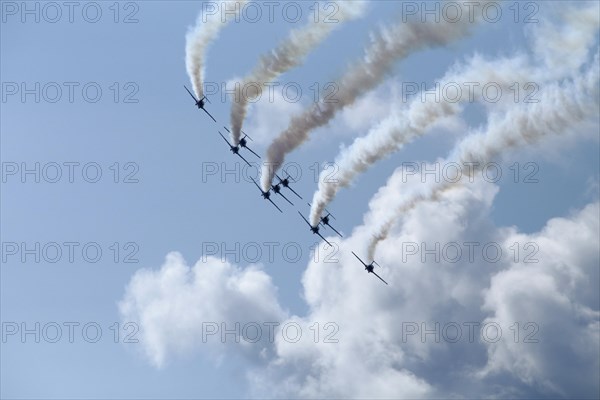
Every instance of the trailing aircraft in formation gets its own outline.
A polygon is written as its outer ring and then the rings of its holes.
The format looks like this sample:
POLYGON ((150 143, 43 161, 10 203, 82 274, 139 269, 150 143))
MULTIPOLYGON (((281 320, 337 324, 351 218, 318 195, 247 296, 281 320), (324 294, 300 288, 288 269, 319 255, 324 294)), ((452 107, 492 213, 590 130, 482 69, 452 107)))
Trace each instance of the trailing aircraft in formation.
POLYGON ((374 271, 374 265, 380 266, 374 260, 369 264, 368 265, 361 260, 353 251, 352 253, 364 266, 368 273, 372 273, 376 276, 383 282, 387 285, 388 283, 383 279, 375 272, 374 271))
MULTIPOLYGON (((284 179, 283 179, 276 174, 276 176, 279 181, 279 183, 275 186, 282 186, 288 189, 301 199, 302 199, 302 197, 290 187, 290 182, 291 178, 289 174, 286 175, 288 176, 284 179)), ((292 182, 294 182, 293 179, 292 182)))
POLYGON ((240 150, 239 146, 234 146, 227 140, 223 134, 219 131, 219 134, 226 142, 230 148, 230 150, 233 154, 237 155, 244 161, 245 161, 248 166, 252 166, 251 165, 240 153, 239 155, 239 150, 240 150))
POLYGON ((320 222, 322 225, 326 225, 330 228, 341 237, 343 237, 343 235, 339 232, 332 226, 330 224, 330 217, 334 219, 335 221, 335 217, 327 210, 325 210, 327 213, 327 215, 323 217, 320 218, 320 222))
MULTIPOLYGON (((329 227, 330 228, 341 237, 343 237, 343 235, 339 232, 332 226, 330 224, 330 218, 333 218, 335 221, 335 217, 326 209, 325 210, 327 213, 327 215, 323 217, 320 218, 319 224, 325 226, 325 225, 329 227)), ((306 203, 311 207, 311 203, 306 203)))
POLYGON ((262 189, 258 184, 253 178, 251 178, 254 183, 260 191, 263 198, 263 199, 267 200, 273 204, 279 211, 283 213, 283 211, 274 203, 270 197, 271 195, 270 190, 265 192, 262 189))
POLYGON ((308 220, 300 212, 299 210, 298 212, 300 215, 309 226, 312 233, 317 235, 323 239, 328 245, 332 246, 333 245, 319 233, 319 229, 320 229, 318 225, 316 226, 312 226, 308 220))
POLYGON ((277 185, 271 185, 271 187, 274 193, 280 196, 286 200, 289 204, 293 206, 294 204, 281 193, 281 188, 279 184, 275 184, 277 185))
MULTIPOLYGON (((242 131, 243 135, 244 135, 240 140, 238 146, 246 149, 256 156, 256 157, 260 159, 261 157, 251 149, 247 146, 247 139, 253 140, 252 139, 252 138, 242 131)), ((226 127, 223 128, 227 131, 227 132, 231 134, 230 130, 226 127)))
POLYGON ((196 105, 198 109, 202 109, 215 123, 217 122, 215 118, 205 109, 205 103, 207 100, 210 104, 210 102, 206 96, 203 96, 199 101, 196 97, 184 84, 184 87, 186 90, 194 100, 196 105))

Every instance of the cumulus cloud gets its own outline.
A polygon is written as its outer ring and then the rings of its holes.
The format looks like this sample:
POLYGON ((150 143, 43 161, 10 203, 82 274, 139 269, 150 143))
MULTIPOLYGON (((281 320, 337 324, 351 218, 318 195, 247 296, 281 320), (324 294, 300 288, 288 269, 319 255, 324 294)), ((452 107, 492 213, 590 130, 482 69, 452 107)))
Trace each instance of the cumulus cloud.
POLYGON ((599 205, 596 201, 567 217, 551 219, 539 233, 523 234, 515 227, 496 226, 490 215, 499 187, 480 179, 442 194, 438 199, 420 203, 403 217, 403 223, 395 227, 378 249, 379 272, 391 285, 387 286, 368 274, 349 251, 364 253, 370 230, 359 226, 349 238, 340 242, 339 263, 312 260, 303 276, 303 295, 310 310, 303 316, 288 315, 278 303, 277 291, 267 274, 255 265, 244 269, 212 258, 189 267, 178 253, 170 253, 159 270, 142 269, 134 275, 119 306, 123 320, 140 322, 143 352, 154 365, 163 366, 168 359, 185 354, 217 355, 234 350, 246 359, 252 397, 338 398, 533 397, 598 397, 598 325, 599 205), (265 338, 257 343, 239 342, 202 341, 203 321, 225 321, 229 327, 254 321, 278 321, 273 343, 265 338), (437 244, 458 243, 464 252, 456 263, 444 255, 424 252, 437 244), (279 328, 291 324, 297 325, 303 334, 296 340, 285 339, 279 328), (495 243, 503 250, 500 259, 492 260, 481 250, 486 243, 495 243), (481 328, 496 324, 502 328, 501 338, 494 342, 481 328), (465 246, 466 242, 479 242, 471 260, 465 246), (461 338, 453 342, 456 324, 461 328, 461 338), (409 243, 421 248, 417 253, 407 251, 409 243), (536 253, 524 247, 526 243, 536 243, 536 253), (517 257, 511 247, 518 242, 521 252, 517 257), (515 322, 520 336, 515 343, 515 322))
POLYGON ((341 244, 340 264, 310 263, 303 279, 304 295, 310 307, 310 313, 300 319, 307 324, 311 321, 334 321, 339 327, 339 343, 314 343, 309 340, 299 344, 276 340, 276 356, 267 367, 254 370, 250 377, 258 397, 424 398, 449 397, 593 397, 598 395, 598 384, 594 378, 598 373, 598 261, 598 203, 592 203, 569 218, 552 219, 538 234, 523 235, 515 227, 496 227, 489 216, 498 186, 480 181, 443 194, 438 200, 420 203, 404 217, 402 226, 397 227, 379 249, 380 272, 390 283, 391 290, 366 272, 349 251, 363 248, 369 230, 360 228, 341 244), (464 255, 455 263, 441 253, 438 260, 423 250, 434 249, 436 244, 459 243, 464 255), (532 242, 538 244, 537 263, 524 262, 531 249, 522 249, 517 262, 512 248, 515 242, 522 246, 532 242), (481 250, 489 242, 502 248, 502 257, 496 261, 481 250), (464 244, 468 243, 479 243, 470 260, 464 244), (407 251, 407 244, 416 244, 420 249, 417 255, 407 251), (515 323, 519 323, 520 336, 516 344, 514 335, 515 323), (461 329, 461 338, 454 343, 456 325, 461 329), (495 325, 502 329, 501 338, 496 342, 495 325), (539 341, 530 344, 526 339, 539 341))
POLYGON ((200 351, 211 357, 219 357, 229 347, 234 347, 247 355, 249 359, 258 359, 265 356, 269 350, 268 323, 281 321, 286 315, 277 300, 277 290, 268 275, 256 265, 241 269, 229 263, 210 257, 191 266, 187 265, 180 253, 172 252, 167 255, 165 262, 159 270, 141 269, 134 274, 126 288, 124 297, 119 304, 119 309, 124 321, 136 321, 140 327, 140 339, 144 354, 154 366, 161 367, 167 362, 170 356, 181 356, 194 351, 200 351), (239 323, 238 338, 233 334, 222 339, 223 328, 234 330, 239 323), (256 343, 252 343, 257 336, 258 330, 254 324, 258 324, 264 332, 256 343), (242 340, 244 332, 249 340, 242 340))
POLYGON ((520 339, 488 344, 488 362, 480 374, 487 376, 507 371, 525 383, 562 397, 581 398, 599 393, 600 387, 597 377, 600 370, 600 318, 598 285, 599 279, 599 203, 592 203, 569 218, 558 218, 550 220, 542 231, 533 235, 521 235, 515 232, 505 239, 506 245, 516 242, 533 244, 527 251, 537 262, 523 263, 526 255, 492 277, 490 286, 484 293, 484 309, 490 313, 489 319, 505 324, 520 322, 520 339))

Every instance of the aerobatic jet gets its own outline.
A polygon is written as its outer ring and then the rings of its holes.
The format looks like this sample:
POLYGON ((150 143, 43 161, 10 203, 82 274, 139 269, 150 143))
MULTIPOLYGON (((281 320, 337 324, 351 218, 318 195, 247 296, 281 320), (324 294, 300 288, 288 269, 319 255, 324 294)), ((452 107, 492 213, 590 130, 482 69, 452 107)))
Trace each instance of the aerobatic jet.
POLYGON ((210 104, 210 102, 206 96, 203 96, 202 99, 198 100, 194 94, 184 85, 184 87, 186 90, 194 100, 196 105, 198 109, 202 109, 215 123, 217 122, 215 118, 205 109, 205 103, 207 100, 210 104))
POLYGON ((280 212, 283 212, 272 200, 270 197, 271 195, 270 190, 265 192, 262 189, 258 184, 253 178, 251 178, 254 183, 260 191, 263 198, 263 199, 267 200, 273 204, 280 212))
POLYGON ((252 166, 251 165, 240 153, 239 155, 239 146, 234 146, 230 144, 230 143, 220 131, 218 131, 219 135, 223 138, 230 148, 230 150, 233 154, 237 155, 244 161, 245 161, 248 166, 252 166))
MULTIPOLYGON (((248 144, 247 139, 253 140, 252 139, 252 138, 242 131, 242 132, 244 136, 240 139, 239 144, 239 146, 246 149, 256 156, 256 157, 260 159, 261 157, 251 149, 248 147, 247 142, 248 144)), ((229 129, 226 127, 223 128, 229 133, 231 133, 229 129)))
POLYGON ((361 260, 353 251, 352 253, 364 266, 368 273, 372 273, 376 276, 383 282, 387 285, 388 283, 383 279, 375 272, 374 271, 374 265, 380 266, 374 261, 373 261, 369 264, 368 265, 361 260))
POLYGON ((281 188, 280 184, 275 184, 277 185, 271 185, 271 187, 274 193, 284 198, 287 202, 293 206, 294 204, 281 193, 281 188))
MULTIPOLYGON (((324 210, 328 213, 325 216, 320 218, 320 220, 319 224, 325 226, 325 225, 332 229, 335 232, 341 237, 343 237, 343 235, 339 232, 332 226, 330 224, 330 218, 333 218, 335 221, 335 217, 326 209, 324 210)), ((308 202, 309 207, 312 207, 310 202, 309 204, 308 202)))
POLYGON ((328 245, 332 246, 333 245, 319 233, 319 226, 312 226, 308 220, 300 212, 299 210, 298 212, 300 215, 309 226, 312 233, 317 235, 323 239, 328 245))
POLYGON ((331 224, 330 226, 330 217, 334 219, 335 221, 335 218, 329 211, 325 210, 327 213, 327 215, 325 216, 320 218, 320 222, 321 224, 326 225, 339 235, 341 237, 343 237, 341 233, 336 230, 331 224))
POLYGON ((285 179, 283 179, 276 174, 276 176, 279 181, 278 187, 280 185, 288 189, 301 199, 302 199, 302 197, 290 187, 290 180, 291 178, 289 174, 287 176, 285 179))

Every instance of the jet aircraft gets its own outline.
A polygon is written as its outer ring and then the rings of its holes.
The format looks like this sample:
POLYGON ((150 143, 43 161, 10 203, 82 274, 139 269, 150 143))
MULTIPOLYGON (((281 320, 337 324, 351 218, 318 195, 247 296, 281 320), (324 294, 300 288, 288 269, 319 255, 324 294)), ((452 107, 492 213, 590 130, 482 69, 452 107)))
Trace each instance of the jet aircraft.
POLYGON ((207 100, 210 104, 210 102, 206 96, 203 96, 202 99, 198 100, 194 94, 184 85, 184 87, 186 90, 194 100, 196 105, 198 109, 202 109, 215 123, 217 122, 215 118, 205 109, 205 103, 207 100))
POLYGON ((300 215, 309 226, 312 233, 317 235, 323 239, 328 245, 332 246, 332 244, 323 237, 319 232, 319 226, 312 226, 308 220, 300 212, 299 210, 298 212, 300 215))
POLYGON ((361 260, 353 251, 352 253, 364 266, 368 273, 372 273, 376 276, 383 282, 387 285, 388 283, 383 279, 375 272, 374 271, 374 265, 380 266, 374 261, 373 261, 369 264, 368 265, 361 260))
POLYGON ((272 200, 270 197, 271 195, 270 190, 265 192, 262 189, 258 184, 253 178, 251 178, 254 183, 260 191, 263 198, 263 199, 267 200, 273 204, 280 212, 283 212, 272 200))
POLYGON ((239 155, 239 146, 234 146, 230 144, 230 143, 220 131, 219 130, 219 134, 226 142, 230 148, 230 150, 233 154, 237 155, 244 161, 245 161, 248 166, 252 166, 251 165, 240 153, 239 155))

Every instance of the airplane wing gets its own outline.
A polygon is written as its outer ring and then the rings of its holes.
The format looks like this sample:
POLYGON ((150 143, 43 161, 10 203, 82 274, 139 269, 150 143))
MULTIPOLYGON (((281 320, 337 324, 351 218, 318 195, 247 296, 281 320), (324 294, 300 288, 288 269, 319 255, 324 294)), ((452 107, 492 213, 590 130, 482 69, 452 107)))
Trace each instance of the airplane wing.
POLYGON ((243 131, 241 129, 241 133, 246 137, 252 141, 253 141, 253 139, 243 131))
POLYGON ((205 109, 203 107, 202 110, 216 123, 217 123, 216 119, 205 109))
POLYGON ((261 193, 263 192, 262 189, 255 180, 251 177, 251 179, 253 182, 261 192, 261 193))
POLYGON ((383 282, 387 285, 389 284, 376 273, 375 272, 371 272, 376 276, 383 282))
POLYGON ((298 212, 299 214, 312 229, 312 225, 309 222, 299 210, 298 212))
POLYGON ((367 263, 366 265, 353 251, 352 254, 366 267, 367 267, 367 263))
POLYGON ((294 204, 288 199, 280 192, 278 194, 282 197, 290 204, 293 206, 294 204))
POLYGON ((343 235, 336 230, 335 228, 328 224, 327 224, 329 227, 341 237, 343 238, 343 235))
POLYGON ((194 95, 184 84, 184 87, 186 90, 194 100, 196 102, 198 102, 197 98, 194 95))
POLYGON ((333 247, 333 245, 319 233, 317 231, 317 235, 326 242, 329 246, 333 247))
POLYGON ((229 129, 228 128, 224 126, 224 129, 229 133, 231 133, 229 129))
POLYGON ((295 190, 288 186, 287 189, 289 189, 291 191, 297 196, 301 199, 303 198, 295 191, 295 190))
POLYGON ((238 152, 239 153, 236 153, 242 160, 246 162, 247 165, 251 167, 251 164, 238 152))
POLYGON ((269 202, 271 202, 279 211, 283 213, 283 211, 272 201, 273 200, 269 198, 269 200, 268 198, 269 202))
POLYGON ((261 157, 251 149, 247 146, 242 146, 245 148, 253 154, 258 158, 260 159, 261 157))
POLYGON ((224 139, 222 140, 225 140, 227 144, 231 147, 231 145, 227 139, 225 137, 220 131, 218 131, 219 135, 224 139))

